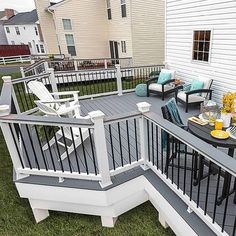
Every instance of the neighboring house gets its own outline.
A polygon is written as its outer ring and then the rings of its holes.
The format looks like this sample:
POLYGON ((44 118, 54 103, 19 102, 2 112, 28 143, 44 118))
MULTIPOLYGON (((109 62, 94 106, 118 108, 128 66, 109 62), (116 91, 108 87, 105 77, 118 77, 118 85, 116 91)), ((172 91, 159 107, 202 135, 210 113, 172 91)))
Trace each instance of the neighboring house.
POLYGON ((8 43, 8 44, 15 45, 19 45, 21 44, 28 45, 32 54, 45 54, 46 52, 40 27, 38 20, 37 12, 38 11, 34 10, 30 12, 19 13, 4 23, 4 26, 8 43))
POLYGON ((235 78, 236 72, 236 1, 202 0, 192 0, 188 1, 184 0, 166 0, 166 62, 170 68, 175 69, 179 77, 186 81, 190 81, 198 76, 205 77, 210 77, 214 80, 212 88, 214 88, 213 99, 220 103, 223 92, 236 90, 236 82, 235 78))
POLYGON ((8 43, 4 28, 3 24, 4 24, 5 20, 6 21, 16 14, 16 13, 17 12, 12 9, 4 9, 4 11, 0 11, 0 45, 7 45, 8 43))
POLYGON ((36 6, 42 31, 45 41, 46 47, 49 53, 57 53, 70 54, 75 57, 82 59, 103 58, 127 58, 132 57, 135 65, 154 64, 162 64, 164 57, 164 1, 160 0, 151 0, 147 1, 135 0, 137 1, 125 0, 66 0, 62 1, 56 4, 52 4, 49 0, 36 0, 36 6))

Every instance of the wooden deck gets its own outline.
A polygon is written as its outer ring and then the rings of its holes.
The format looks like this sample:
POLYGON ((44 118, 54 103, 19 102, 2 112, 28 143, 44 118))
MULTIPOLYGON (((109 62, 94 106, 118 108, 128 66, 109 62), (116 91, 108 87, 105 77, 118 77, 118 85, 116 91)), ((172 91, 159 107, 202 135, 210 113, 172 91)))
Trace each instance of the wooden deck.
MULTIPOLYGON (((82 114, 87 115, 89 111, 101 110, 107 117, 128 112, 137 110, 136 104, 140 102, 149 102, 152 106, 151 111, 161 115, 161 106, 164 105, 167 100, 163 102, 160 98, 153 96, 146 98, 137 97, 133 92, 122 96, 113 96, 97 98, 93 100, 84 100, 80 101, 82 114)), ((106 135, 110 165, 110 169, 113 169, 114 165, 112 157, 113 155, 115 158, 115 167, 121 166, 120 153, 117 127, 115 123, 114 125, 111 125, 112 135, 112 147, 111 144, 111 138, 109 135, 109 127, 106 125, 106 135)), ((226 220, 225 229, 229 235, 232 235, 235 218, 236 206, 233 202, 233 194, 229 199, 228 203, 230 206, 228 208, 226 220)), ((135 131, 133 120, 129 122, 130 145, 130 151, 132 162, 140 158, 139 140, 136 150, 135 137, 134 133, 135 131)), ((212 216, 214 209, 217 175, 215 176, 212 175, 210 179, 208 202, 207 208, 210 216, 212 216)), ((122 153, 125 164, 129 162, 129 152, 127 144, 127 127, 125 122, 121 122, 121 133, 122 153)), ((97 167, 97 163, 94 164, 92 156, 91 145, 90 141, 88 138, 84 143, 85 153, 87 160, 87 165, 90 173, 94 173, 97 167)), ((207 179, 202 181, 201 180, 200 199, 199 206, 204 210, 205 205, 207 186, 207 179)), ((216 208, 216 223, 222 224, 225 207, 225 202, 216 208)), ((188 115, 184 111, 184 107, 179 104, 179 110, 184 121, 187 122, 187 118, 194 114, 198 114, 199 110, 190 108, 188 115)), ((86 167, 84 159, 84 154, 82 148, 78 146, 77 151, 79 158, 80 171, 84 172, 86 171, 86 167)), ((191 182, 190 183, 191 175, 190 171, 186 171, 186 195, 189 195, 191 182)), ((53 157, 56 164, 56 169, 60 170, 60 164, 58 161, 58 156, 55 148, 52 148, 53 157)), ((73 170, 77 171, 75 155, 72 153, 70 156, 73 170)), ((197 201, 198 185, 193 188, 193 200, 197 201)), ((180 176, 180 188, 183 189, 184 179, 184 175, 182 170, 180 176)), ((48 165, 52 168, 52 161, 51 163, 49 152, 46 150, 46 157, 48 165)), ((65 170, 69 170, 68 160, 66 158, 63 162, 65 166, 65 170)), ((177 168, 174 172, 174 182, 177 183, 177 168)), ((191 167, 191 157, 188 157, 187 166, 191 167)), ((223 183, 223 178, 221 178, 219 193, 221 192, 223 183)), ((114 182, 119 182, 120 176, 113 178, 114 182)), ((39 146, 35 143, 37 153, 40 153, 39 146)), ((33 156, 33 150, 28 150, 29 154, 33 156)), ((132 175, 132 171, 123 174, 132 175)), ((43 162, 40 162, 40 166, 43 167, 43 162)), ((203 171, 208 172, 207 168, 203 171)), ((169 176, 171 179, 171 170, 169 176)), ((154 152, 158 151, 154 148, 154 152)))

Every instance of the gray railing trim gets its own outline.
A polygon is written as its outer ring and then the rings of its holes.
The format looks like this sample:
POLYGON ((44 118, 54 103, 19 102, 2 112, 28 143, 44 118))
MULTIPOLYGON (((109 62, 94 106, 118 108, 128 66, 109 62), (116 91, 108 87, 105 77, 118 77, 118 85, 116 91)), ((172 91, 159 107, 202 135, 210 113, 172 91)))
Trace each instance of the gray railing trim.
POLYGON ((40 61, 35 62, 35 63, 28 66, 24 67, 24 72, 26 73, 34 69, 38 66, 45 62, 45 60, 43 59, 38 60, 40 61))
POLYGON ((18 83, 25 82, 35 79, 44 77, 49 76, 50 76, 50 73, 43 73, 39 75, 27 76, 29 77, 20 78, 12 80, 12 84, 16 84, 18 83))
POLYGON ((152 112, 144 113, 144 117, 155 123, 163 129, 172 135, 179 139, 186 144, 192 147, 201 154, 225 170, 229 172, 233 175, 236 176, 236 160, 228 155, 215 148, 209 144, 177 126, 166 120, 162 117, 152 112))
POLYGON ((43 125, 48 126, 46 125, 54 126, 73 127, 89 128, 93 128, 93 122, 89 119, 66 118, 62 117, 52 117, 29 115, 24 115, 20 114, 18 115, 14 114, 10 114, 10 115, 2 117, 0 117, 0 123, 15 123, 26 124, 39 125, 43 125))
POLYGON ((130 119, 134 118, 138 118, 142 116, 142 113, 138 111, 132 111, 130 112, 125 113, 121 114, 118 114, 107 117, 105 117, 104 122, 105 125, 113 123, 117 123, 117 122, 130 119))
POLYGON ((115 68, 111 68, 105 69, 100 68, 98 69, 92 69, 78 70, 74 71, 76 70, 66 71, 55 71, 55 76, 58 75, 62 74, 71 75, 80 73, 84 73, 88 74, 96 72, 115 72, 115 68))
POLYGON ((159 67, 163 67, 164 69, 165 65, 148 65, 146 66, 136 66, 124 68, 121 68, 121 73, 122 71, 122 70, 129 69, 133 69, 146 68, 159 67))

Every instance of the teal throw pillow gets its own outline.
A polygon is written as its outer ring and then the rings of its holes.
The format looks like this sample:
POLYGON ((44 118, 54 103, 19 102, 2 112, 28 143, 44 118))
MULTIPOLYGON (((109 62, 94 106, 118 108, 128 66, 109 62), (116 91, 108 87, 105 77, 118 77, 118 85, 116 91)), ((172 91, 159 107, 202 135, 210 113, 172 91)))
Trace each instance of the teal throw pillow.
POLYGON ((184 84, 183 87, 183 91, 186 92, 190 91, 192 85, 190 84, 184 84))
MULTIPOLYGON (((197 80, 193 80, 191 86, 190 91, 199 90, 197 89, 202 89, 204 86, 204 82, 202 81, 197 80)), ((201 96, 201 93, 199 93, 195 95, 200 96, 201 96)))
POLYGON ((160 84, 162 84, 166 82, 167 81, 171 80, 172 74, 168 72, 161 72, 158 79, 157 83, 160 84))

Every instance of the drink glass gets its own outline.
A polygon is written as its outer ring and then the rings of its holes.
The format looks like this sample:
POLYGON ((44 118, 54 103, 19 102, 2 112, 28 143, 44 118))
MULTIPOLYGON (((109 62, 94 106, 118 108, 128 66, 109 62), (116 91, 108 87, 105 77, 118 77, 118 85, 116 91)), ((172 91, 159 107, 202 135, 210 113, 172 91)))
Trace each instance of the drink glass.
POLYGON ((215 124, 215 122, 217 118, 218 114, 215 112, 211 112, 210 110, 209 115, 209 125, 214 126, 215 124))
POLYGON ((223 120, 221 119, 216 119, 215 124, 215 130, 222 130, 223 126, 223 120))

